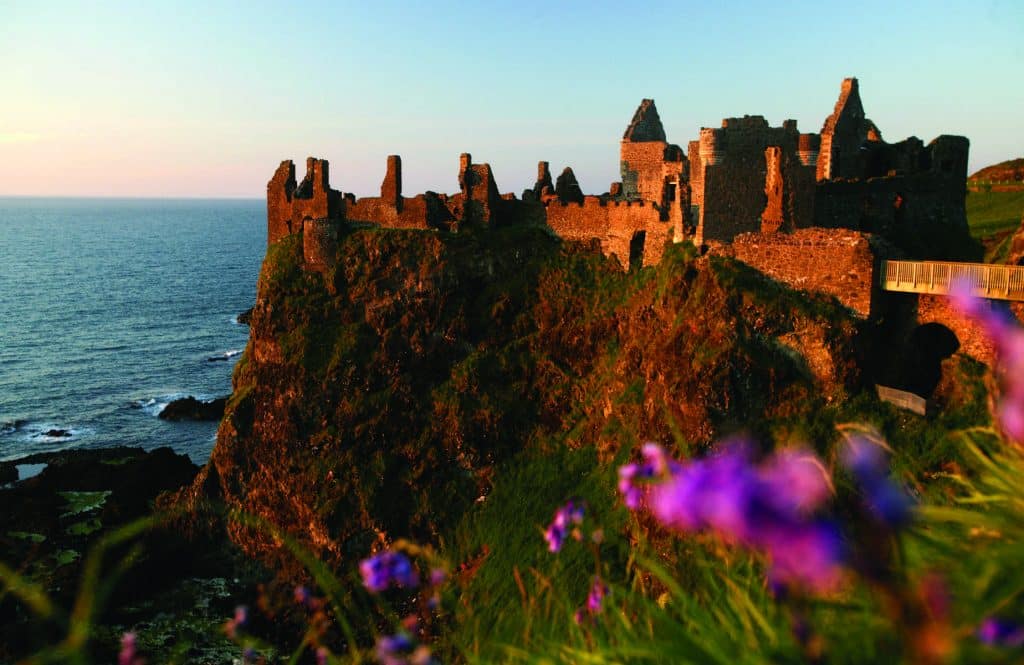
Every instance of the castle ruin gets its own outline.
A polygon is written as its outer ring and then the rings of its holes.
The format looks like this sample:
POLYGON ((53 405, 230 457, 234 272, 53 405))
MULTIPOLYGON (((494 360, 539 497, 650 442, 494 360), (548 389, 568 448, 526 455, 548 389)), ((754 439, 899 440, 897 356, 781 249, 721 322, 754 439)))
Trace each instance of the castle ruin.
POLYGON ((968 237, 965 209, 968 139, 958 136, 940 136, 927 145, 914 136, 894 144, 885 143, 877 126, 865 116, 856 78, 844 79, 837 104, 819 133, 801 133, 792 119, 774 128, 760 115, 724 119, 720 128, 701 128, 698 139, 688 142, 687 155, 679 145, 669 143, 653 100, 642 100, 620 142, 620 179, 601 195, 584 195, 570 167, 553 180, 548 162, 539 162, 536 182, 520 196, 500 192, 492 168, 464 153, 459 157, 458 192, 451 194, 427 192, 408 199, 402 193, 402 164, 399 155, 389 156, 379 197, 362 197, 330 189, 327 160, 308 158, 305 178, 297 184, 293 162, 283 161, 268 184, 268 243, 302 231, 307 264, 315 270, 331 265, 339 230, 346 224, 370 224, 393 228, 451 231, 525 224, 545 226, 564 240, 598 241, 605 255, 614 256, 625 269, 658 264, 667 243, 691 240, 698 246, 727 247, 743 235, 746 260, 757 263, 749 248, 777 242, 791 247, 787 234, 814 227, 893 236, 945 233, 968 237))

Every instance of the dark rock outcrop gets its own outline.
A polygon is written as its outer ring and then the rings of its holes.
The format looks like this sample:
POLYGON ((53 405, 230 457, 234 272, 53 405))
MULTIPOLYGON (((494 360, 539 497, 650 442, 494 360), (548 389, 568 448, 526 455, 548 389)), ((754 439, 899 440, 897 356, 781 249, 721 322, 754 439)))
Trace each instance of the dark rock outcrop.
POLYGON ((227 398, 218 398, 208 401, 199 400, 191 396, 171 401, 160 413, 158 418, 174 421, 188 420, 201 421, 213 421, 220 420, 223 416, 227 398))
POLYGON ((237 322, 242 325, 250 325, 253 311, 254 308, 250 308, 238 314, 236 318, 237 322))
MULTIPOLYGON (((98 623, 126 621, 130 627, 136 619, 125 618, 124 612, 138 612, 141 606, 156 599, 157 606, 146 618, 159 614, 186 618, 195 607, 171 600, 168 591, 179 587, 185 579, 201 575, 222 576, 229 570, 227 549, 216 542, 189 542, 160 518, 151 523, 136 521, 153 516, 153 503, 161 493, 177 489, 193 481, 199 468, 186 457, 164 447, 149 451, 138 448, 121 447, 108 449, 78 450, 31 455, 10 464, 47 464, 40 474, 0 490, 0 560, 30 574, 34 583, 40 584, 56 607, 66 610, 72 606, 80 586, 83 564, 99 539, 130 523, 140 527, 132 542, 108 549, 100 583, 118 582, 102 593, 110 593, 98 623), (124 568, 114 574, 115 565, 124 568)), ((17 600, 16 594, 0 594, 0 662, 22 662, 28 655, 60 641, 67 631, 59 623, 41 620, 17 600)), ((97 650, 95 662, 115 662, 118 637, 129 628, 112 629, 95 626, 90 647, 97 650)))
MULTIPOLYGON (((792 292, 733 260, 697 256, 691 245, 673 245, 651 279, 634 280, 613 261, 538 230, 498 229, 472 237, 355 229, 338 239, 342 261, 329 276, 304 271, 301 238, 286 238, 271 247, 263 267, 249 345, 239 366, 211 461, 177 504, 201 506, 210 498, 288 530, 323 560, 349 565, 381 538, 411 537, 426 542, 448 531, 488 488, 493 472, 534 440, 558 446, 571 430, 572 444, 613 452, 623 443, 615 432, 631 431, 638 440, 669 441, 675 434, 701 444, 742 423, 758 424, 769 414, 807 409, 841 397, 859 378, 854 350, 855 322, 837 302, 792 292)), ((231 539, 284 574, 301 574, 301 568, 273 535, 250 525, 228 522, 231 539)))

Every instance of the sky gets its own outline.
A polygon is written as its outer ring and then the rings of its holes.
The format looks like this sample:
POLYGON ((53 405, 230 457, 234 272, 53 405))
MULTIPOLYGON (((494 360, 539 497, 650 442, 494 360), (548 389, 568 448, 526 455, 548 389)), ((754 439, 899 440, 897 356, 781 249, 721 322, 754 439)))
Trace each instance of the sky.
POLYGON ((81 2, 0 0, 0 196, 264 197, 266 182, 282 159, 295 159, 301 179, 306 155, 330 159, 332 187, 361 196, 378 195, 388 154, 402 155, 404 194, 456 191, 459 153, 492 165, 500 191, 520 192, 534 182, 538 160, 549 161, 554 172, 571 165, 586 193, 602 193, 618 177, 618 143, 641 98, 654 98, 670 141, 685 146, 705 126, 720 126, 722 117, 763 114, 773 126, 794 117, 802 131, 818 131, 835 103, 843 77, 858 76, 865 111, 891 143, 914 134, 926 142, 940 134, 963 134, 971 139, 970 170, 1024 154, 1024 1, 883 2, 651 2, 364 2, 81 2))

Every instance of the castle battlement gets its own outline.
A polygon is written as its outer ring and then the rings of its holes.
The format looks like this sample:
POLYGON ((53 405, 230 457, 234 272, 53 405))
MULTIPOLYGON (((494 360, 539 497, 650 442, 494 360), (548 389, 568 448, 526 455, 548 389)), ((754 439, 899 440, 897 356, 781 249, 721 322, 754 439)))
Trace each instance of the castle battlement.
POLYGON ((267 185, 268 243, 290 234, 303 232, 307 263, 313 270, 331 266, 341 224, 368 223, 390 228, 425 229, 454 232, 467 228, 489 228, 517 224, 545 225, 565 240, 598 241, 606 254, 617 257, 624 268, 657 264, 667 243, 691 239, 698 245, 710 242, 728 243, 741 234, 785 233, 808 227, 840 228, 879 233, 928 233, 939 223, 967 236, 964 202, 969 141, 964 137, 941 135, 926 145, 914 136, 893 145, 885 142, 878 127, 865 115, 856 78, 843 80, 838 101, 819 133, 801 133, 792 119, 775 128, 761 114, 725 118, 718 128, 700 128, 698 139, 688 142, 686 151, 668 141, 653 99, 642 99, 620 141, 620 179, 603 195, 585 195, 569 166, 553 179, 548 161, 539 161, 536 182, 519 197, 512 193, 500 193, 490 164, 474 162, 469 152, 459 155, 457 194, 426 192, 410 198, 402 194, 402 163, 399 155, 389 155, 379 197, 359 197, 330 188, 328 161, 309 157, 303 181, 296 182, 294 162, 282 162, 267 185))

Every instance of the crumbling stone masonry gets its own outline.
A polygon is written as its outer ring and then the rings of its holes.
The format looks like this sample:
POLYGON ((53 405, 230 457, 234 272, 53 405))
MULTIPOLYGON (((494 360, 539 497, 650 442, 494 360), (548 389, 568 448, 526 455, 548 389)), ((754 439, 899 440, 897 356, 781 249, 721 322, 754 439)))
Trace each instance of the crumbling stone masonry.
POLYGON ((813 139, 798 132, 796 121, 787 119, 780 128, 772 128, 762 116, 723 119, 721 128, 702 128, 699 141, 690 142, 691 203, 696 221, 695 243, 702 244, 707 241, 731 241, 738 233, 786 231, 811 225, 815 188, 813 152, 799 148, 813 145, 813 139))
MULTIPOLYGON (((389 155, 379 197, 358 198, 329 188, 327 161, 309 158, 303 183, 296 184, 294 164, 284 161, 268 184, 268 241, 273 242, 310 224, 307 263, 318 270, 330 264, 331 224, 368 223, 387 227, 452 231, 517 224, 544 224, 565 240, 598 241, 604 252, 617 258, 623 267, 657 264, 667 243, 691 238, 697 245, 731 243, 739 235, 792 233, 810 227, 845 229, 897 237, 916 234, 922 237, 939 232, 968 239, 964 206, 968 141, 964 137, 940 136, 926 146, 914 136, 895 144, 885 143, 877 126, 865 116, 856 78, 842 82, 838 101, 819 134, 799 132, 794 120, 773 128, 761 115, 726 118, 720 128, 703 128, 686 152, 668 141, 653 99, 643 99, 620 142, 620 182, 611 183, 606 195, 585 195, 569 166, 554 180, 548 162, 539 162, 536 182, 519 197, 500 193, 490 165, 474 163, 468 153, 460 156, 457 194, 427 192, 408 199, 402 195, 401 158, 389 155)), ((778 246, 801 247, 811 256, 835 250, 827 242, 796 243, 780 238, 778 246)), ((793 257, 793 264, 813 273, 824 262, 793 257)), ((840 245, 846 236, 835 236, 840 245)))
POLYGON ((871 235, 849 230, 800 229, 790 233, 747 233, 736 236, 730 245, 723 246, 721 251, 738 259, 778 281, 800 290, 824 293, 835 296, 840 302, 865 319, 871 314, 872 305, 877 302, 878 288, 877 269, 880 258, 888 258, 887 247, 873 246, 871 235))

